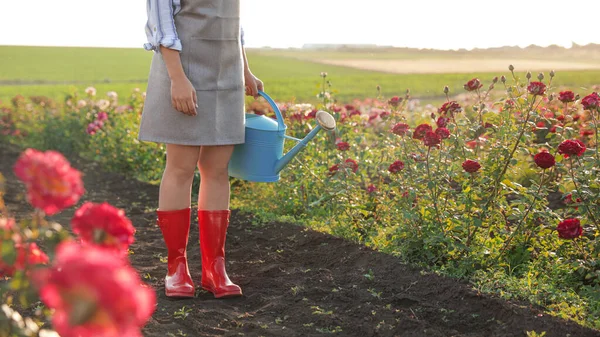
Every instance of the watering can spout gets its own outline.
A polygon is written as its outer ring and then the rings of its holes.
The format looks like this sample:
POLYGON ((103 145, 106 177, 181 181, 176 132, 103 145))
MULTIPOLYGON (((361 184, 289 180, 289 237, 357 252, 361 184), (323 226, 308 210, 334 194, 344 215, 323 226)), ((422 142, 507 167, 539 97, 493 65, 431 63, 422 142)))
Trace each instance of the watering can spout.
POLYGON ((300 141, 293 148, 276 162, 275 168, 275 172, 278 173, 308 144, 317 134, 321 129, 326 129, 324 130, 330 131, 335 129, 336 125, 335 119, 329 113, 322 111, 318 111, 315 117, 318 123, 316 127, 307 135, 301 140, 296 139, 288 136, 283 137, 300 141))

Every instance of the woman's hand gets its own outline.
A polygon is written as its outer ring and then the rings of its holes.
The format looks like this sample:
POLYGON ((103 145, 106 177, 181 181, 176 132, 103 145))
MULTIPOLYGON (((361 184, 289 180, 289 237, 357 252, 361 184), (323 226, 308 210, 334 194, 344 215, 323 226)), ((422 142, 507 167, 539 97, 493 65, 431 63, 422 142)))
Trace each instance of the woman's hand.
POLYGON ((187 115, 192 116, 198 115, 196 108, 198 107, 197 100, 197 96, 196 91, 192 84, 186 76, 180 76, 182 77, 175 78, 171 80, 171 92, 172 104, 175 109, 187 115))
POLYGON ((160 50, 168 72, 171 82, 171 102, 173 107, 178 111, 190 116, 195 116, 197 112, 196 108, 198 107, 196 90, 185 74, 182 67, 180 53, 176 50, 171 49, 161 46, 160 50))
POLYGON ((244 71, 245 85, 245 92, 247 96, 253 96, 254 98, 258 98, 259 94, 258 93, 259 90, 264 92, 264 86, 263 82, 259 79, 248 69, 244 71))

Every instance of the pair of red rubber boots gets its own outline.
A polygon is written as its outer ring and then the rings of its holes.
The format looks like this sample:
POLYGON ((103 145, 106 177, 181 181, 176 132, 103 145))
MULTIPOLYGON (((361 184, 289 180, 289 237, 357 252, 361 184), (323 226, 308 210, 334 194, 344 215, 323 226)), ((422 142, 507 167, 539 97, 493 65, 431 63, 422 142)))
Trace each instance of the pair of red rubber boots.
MULTIPOLYGON (((216 298, 242 296, 242 291, 240 287, 231 282, 226 272, 225 263, 225 243, 230 214, 230 210, 220 210, 216 211, 198 210, 198 217, 202 263, 202 270, 201 285, 203 289, 213 293, 216 298)), ((187 260, 187 248, 190 225, 191 208, 172 211, 157 211, 157 221, 163 235, 168 251, 168 270, 165 280, 165 292, 167 297, 195 297, 195 287, 189 272, 187 260)))

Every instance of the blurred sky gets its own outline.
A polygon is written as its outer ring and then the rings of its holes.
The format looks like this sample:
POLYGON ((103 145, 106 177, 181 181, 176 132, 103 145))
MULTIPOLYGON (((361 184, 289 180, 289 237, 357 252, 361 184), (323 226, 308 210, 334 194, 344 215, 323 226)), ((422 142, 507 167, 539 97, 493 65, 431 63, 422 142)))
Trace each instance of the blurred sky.
MULTIPOLYGON (((579 44, 600 43, 599 0, 573 0, 565 1, 545 0, 495 0, 491 1, 473 0, 365 0, 242 0, 242 23, 246 32, 247 47, 300 47, 306 43, 343 43, 372 44, 435 49, 481 48, 510 45, 524 47, 531 44, 543 46, 554 44, 569 47, 572 41, 579 44)), ((115 47, 141 47, 145 41, 146 0, 0 0, 0 45, 110 46, 115 47)))

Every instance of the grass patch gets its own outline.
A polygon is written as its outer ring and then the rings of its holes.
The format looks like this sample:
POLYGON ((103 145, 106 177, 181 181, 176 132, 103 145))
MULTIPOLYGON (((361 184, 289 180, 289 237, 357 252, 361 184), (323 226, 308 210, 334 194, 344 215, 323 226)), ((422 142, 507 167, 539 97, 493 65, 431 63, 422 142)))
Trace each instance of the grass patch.
MULTIPOLYGON (((0 65, 0 100, 7 101, 18 94, 26 96, 46 96, 57 99, 64 97, 73 87, 81 90, 88 86, 97 87, 99 96, 114 90, 122 97, 127 97, 135 87, 145 91, 152 53, 141 49, 45 47, 23 47, 1 46, 0 57, 3 61, 0 65)), ((481 73, 474 69, 472 73, 450 74, 394 74, 362 70, 339 66, 321 64, 307 60, 318 56, 313 52, 248 50, 248 56, 253 72, 265 82, 267 92, 278 101, 316 102, 320 84, 319 74, 326 71, 333 80, 333 87, 338 91, 334 93, 339 101, 344 102, 376 96, 376 87, 380 85, 385 96, 402 95, 409 87, 413 96, 421 99, 438 98, 443 96, 442 88, 447 85, 453 93, 460 93, 466 78, 476 77, 490 81, 494 76, 509 75, 508 69, 505 73, 481 73)), ((573 71, 557 72, 556 82, 569 87, 589 89, 592 85, 597 84, 600 77, 600 70, 590 71, 573 71)), ((360 57, 380 58, 386 56, 391 57, 389 53, 361 53, 360 57)), ((413 56, 398 53, 392 54, 394 58, 408 58, 413 56)), ((332 51, 319 55, 330 58, 332 51)), ((346 57, 347 51, 339 54, 346 57)))

